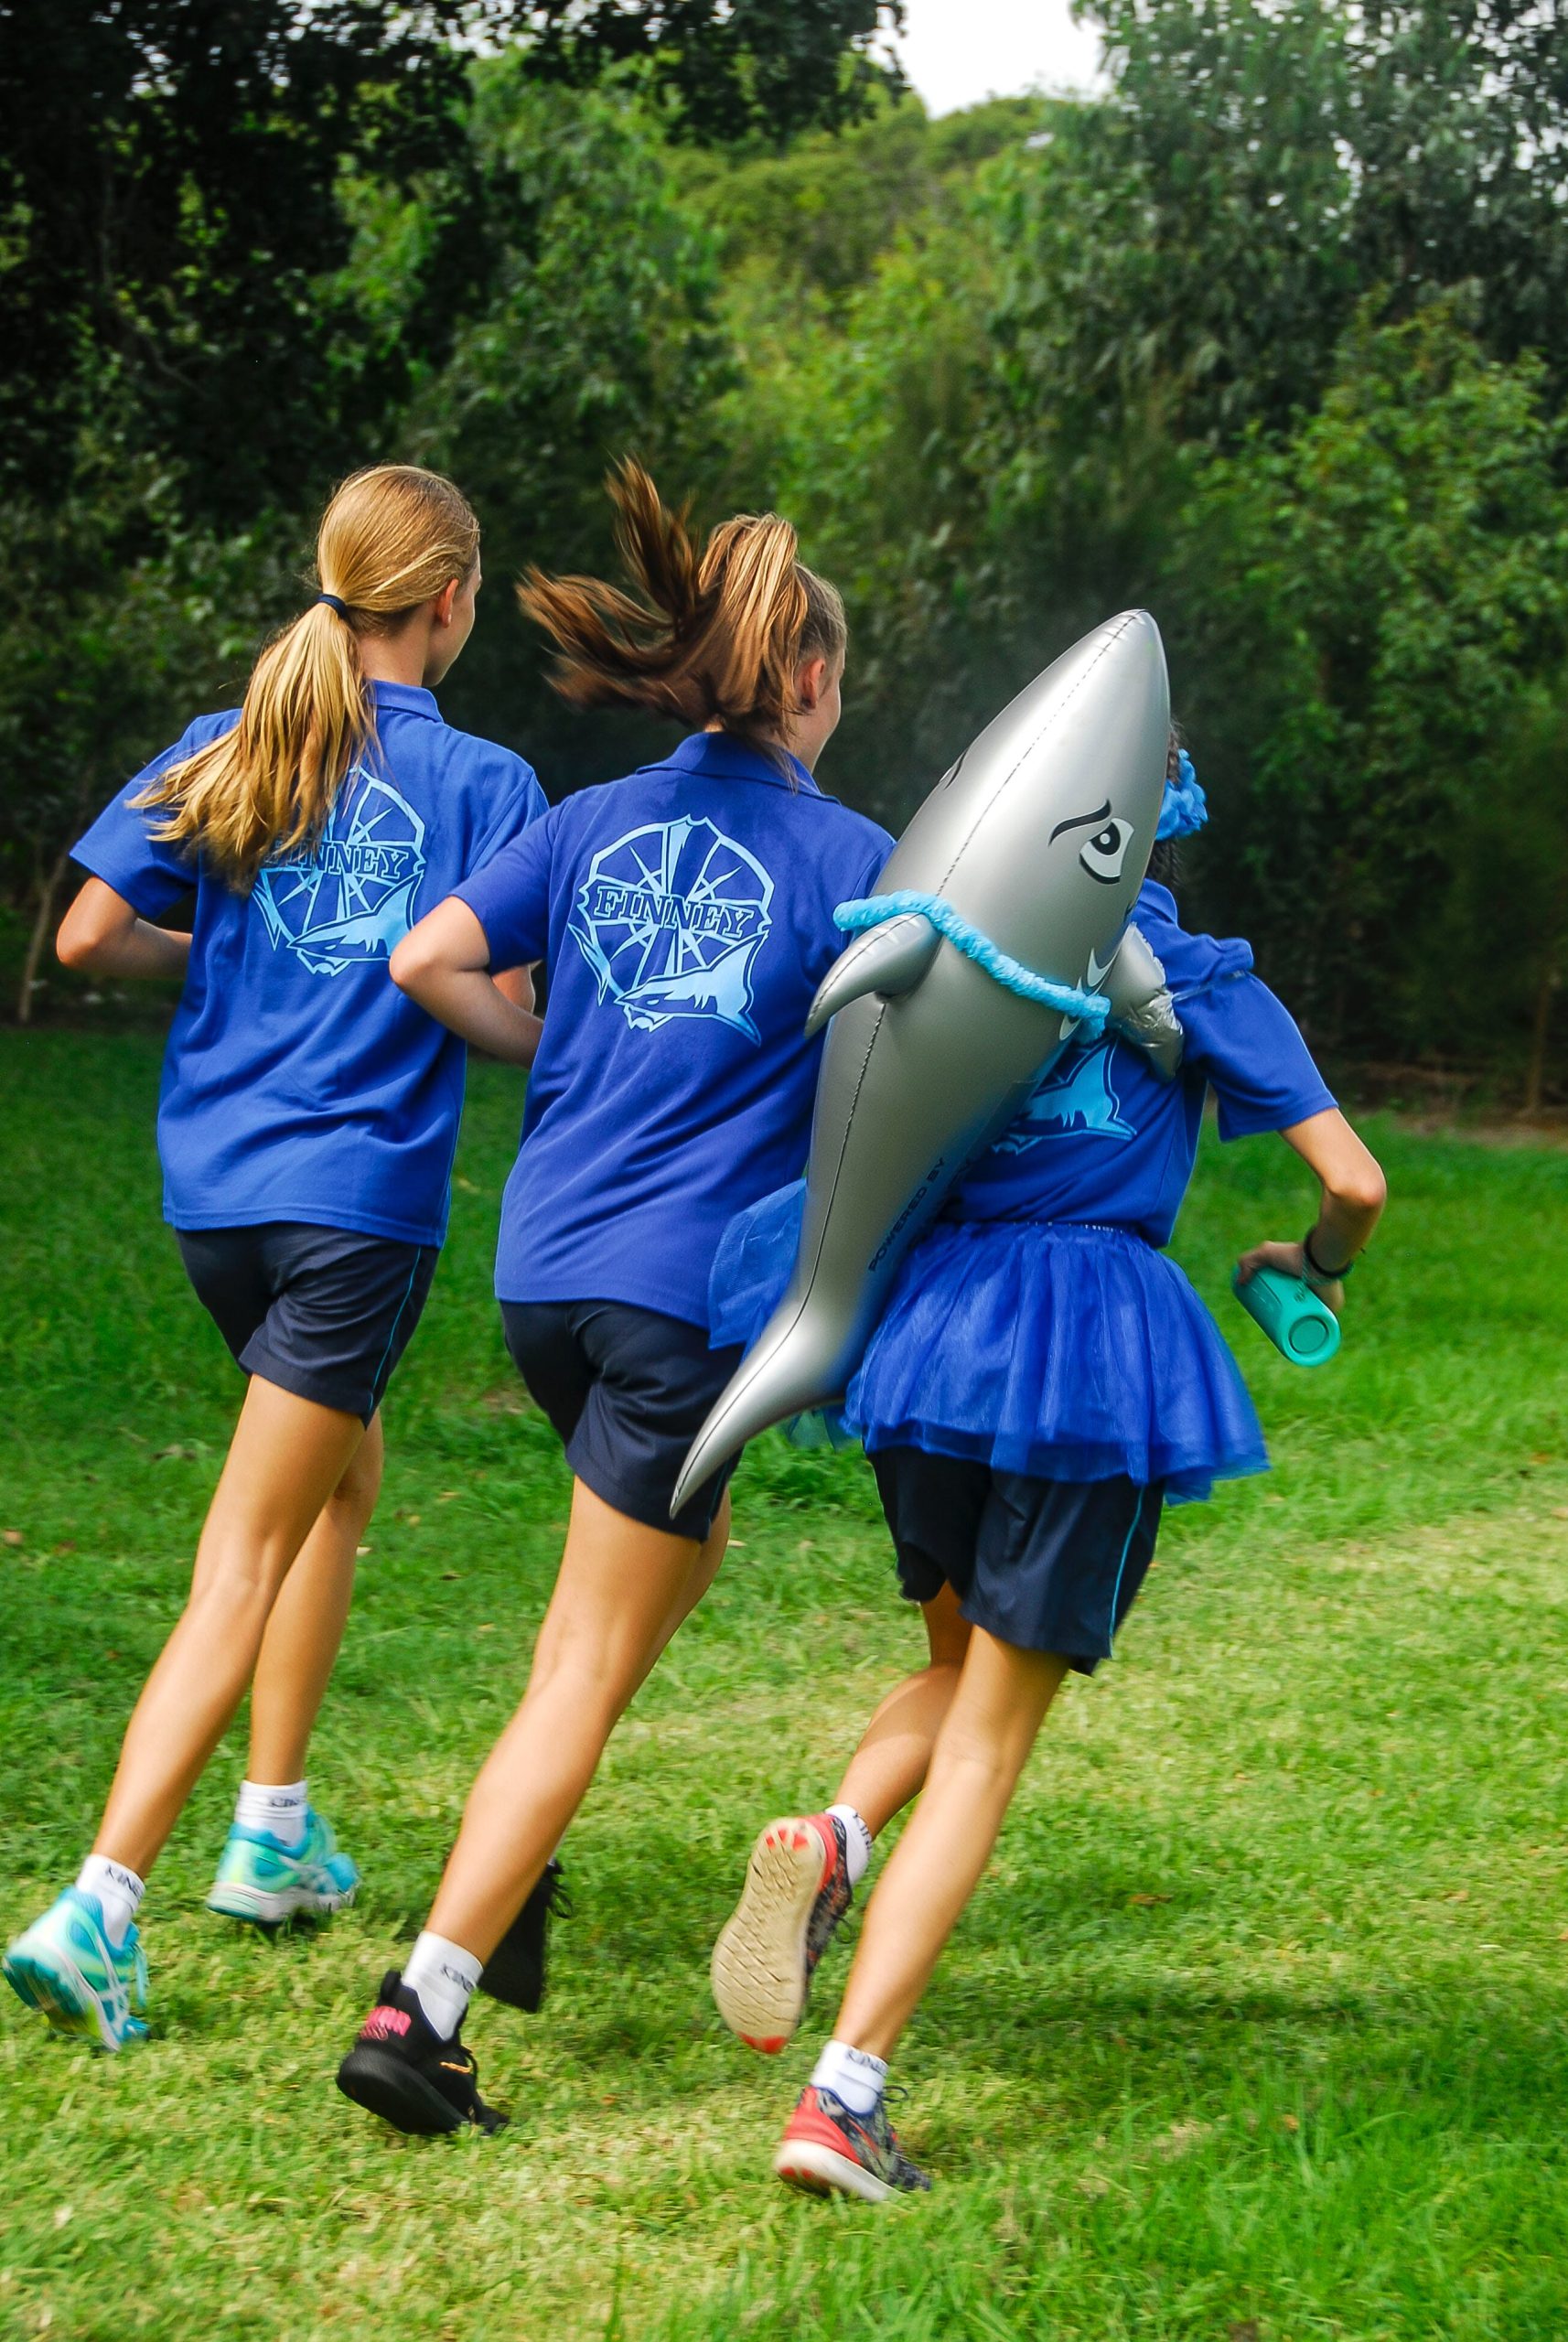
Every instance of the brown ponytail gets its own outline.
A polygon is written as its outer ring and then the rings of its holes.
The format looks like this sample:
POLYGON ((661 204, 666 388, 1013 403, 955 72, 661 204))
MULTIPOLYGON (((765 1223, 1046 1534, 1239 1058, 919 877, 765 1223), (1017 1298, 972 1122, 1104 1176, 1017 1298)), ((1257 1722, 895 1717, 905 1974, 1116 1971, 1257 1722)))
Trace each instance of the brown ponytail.
POLYGON ((687 507, 671 513, 641 465, 627 458, 610 474, 606 486, 618 511, 617 543, 639 599, 601 580, 575 575, 551 577, 532 568, 518 593, 523 609, 558 645, 553 686, 575 707, 624 704, 668 714, 696 728, 714 723, 757 745, 772 746, 797 708, 795 679, 804 659, 842 656, 848 638, 843 605, 836 589, 799 562, 794 527, 776 514, 737 516, 715 528, 700 552, 687 528, 687 507))
POLYGON ((360 656, 360 636, 391 634, 421 604, 473 573, 480 537, 475 515, 456 488, 443 477, 409 466, 379 466, 353 475, 335 492, 319 526, 316 561, 324 596, 270 642, 252 670, 237 726, 155 781, 136 802, 168 809, 158 836, 190 845, 235 891, 246 892, 273 852, 297 853, 318 838, 341 783, 373 732, 373 705, 360 656))

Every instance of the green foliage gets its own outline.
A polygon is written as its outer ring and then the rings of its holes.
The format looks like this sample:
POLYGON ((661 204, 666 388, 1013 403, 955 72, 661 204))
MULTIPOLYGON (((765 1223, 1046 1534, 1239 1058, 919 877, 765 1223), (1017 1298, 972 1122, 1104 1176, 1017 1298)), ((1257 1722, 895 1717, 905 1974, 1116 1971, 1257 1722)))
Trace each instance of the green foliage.
MULTIPOLYGON (((630 447, 704 521, 776 504, 848 597, 853 639, 845 719, 823 779, 896 825, 1000 703, 1108 609, 1146 602, 1159 616, 1217 826, 1188 856, 1190 914, 1246 930, 1318 1041, 1369 1056, 1434 1054, 1551 1101, 1565 1092, 1559 904, 1568 874, 1540 748, 1568 701, 1562 429, 1568 382, 1568 209, 1558 200, 1568 81, 1560 9, 1502 0, 1093 0, 1113 74, 1101 102, 1000 101, 934 124, 873 69, 881 11, 868 0, 563 5, 449 0, 424 13, 266 0, 252 59, 220 90, 236 12, 139 0, 45 77, 33 129, 0 146, 12 185, 0 282, 19 319, 11 453, 35 480, 6 524, 36 546, 61 507, 59 574, 27 565, 0 676, 10 738, 62 739, 48 657, 116 600, 147 610, 168 570, 221 569, 231 638, 283 604, 274 564, 253 592, 241 579, 249 546, 282 546, 299 569, 333 465, 395 453, 446 465, 480 505, 490 582, 478 636, 446 695, 454 719, 520 747, 556 793, 646 757, 665 734, 625 715, 566 716, 506 604, 524 565, 597 569, 611 558, 602 472, 630 447), (89 268, 81 190, 141 191, 89 268), (51 106, 77 109, 59 150, 87 161, 46 187, 51 106)), ((74 768, 101 772, 162 743, 223 661, 188 593, 145 689, 128 649, 77 702, 74 768)), ((28 781, 29 818, 0 794, 0 881, 16 902, 59 854, 73 782, 28 781)), ((15 118, 34 85, 7 52, 0 90, 15 118)))
MULTIPOLYGON (((397 443, 403 454, 446 467, 460 479, 482 516, 491 593, 503 597, 524 566, 601 567, 614 559, 602 478, 616 456, 633 446, 672 481, 699 477, 712 467, 712 409, 733 362, 713 311, 716 285, 710 234, 672 196, 668 151, 633 93, 541 91, 518 59, 489 63, 477 74, 469 137, 484 184, 507 189, 489 298, 461 327, 449 359, 407 405, 397 443)), ((543 686, 542 648, 508 625, 492 625, 456 672, 446 700, 454 717, 511 740, 549 771, 616 770, 647 748, 647 728, 607 719, 589 726, 571 718, 543 686)))
POLYGON ((344 167, 372 167, 395 178, 440 163, 452 142, 464 66, 447 42, 469 12, 456 0, 435 0, 414 18, 388 0, 139 0, 108 10, 93 0, 62 0, 43 10, 6 3, 0 20, 0 196, 9 231, 0 250, 0 296, 8 355, 0 406, 0 461, 6 484, 50 500, 70 484, 79 435, 113 395, 133 446, 159 449, 192 510, 235 522, 344 456, 345 437, 361 420, 344 310, 325 296, 322 278, 348 247, 336 182, 344 167))
POLYGON ((860 118, 878 91, 901 84, 891 57, 877 54, 878 38, 902 25, 902 0, 645 0, 634 6, 618 0, 542 0, 504 12, 536 36, 530 53, 534 70, 580 85, 599 79, 608 64, 639 61, 680 135, 722 144, 753 134, 777 142, 820 123, 833 128, 860 118))
POLYGON ((701 210, 714 231, 725 275, 746 279, 755 273, 772 293, 795 301, 813 290, 832 301, 862 286, 905 227, 921 238, 960 213, 968 179, 978 163, 1037 129, 1046 109, 1030 100, 996 100, 932 124, 916 100, 879 103, 867 122, 837 134, 802 136, 783 152, 682 153, 675 183, 679 193, 701 210))
MULTIPOLYGON (((1244 930, 1266 933, 1283 988, 1332 1040, 1417 1051, 1460 1029, 1480 1004, 1455 997, 1455 911, 1465 900, 1494 936, 1497 912, 1461 885, 1503 784, 1542 786, 1544 758, 1509 746, 1524 710, 1559 689, 1568 607, 1568 496, 1562 485, 1563 426, 1542 410, 1541 361, 1487 361, 1448 305, 1398 327, 1355 326, 1319 412, 1285 442, 1249 441, 1200 472, 1175 533, 1165 574, 1178 670, 1196 679, 1185 704, 1223 809, 1227 853, 1216 857, 1210 895, 1244 930)), ((1494 1016, 1501 1002, 1473 962, 1465 972, 1494 1016)), ((1544 844, 1547 808, 1530 833, 1544 844)))
POLYGON ((410 367, 440 353, 463 308, 484 294, 496 242, 464 134, 463 107, 472 48, 508 43, 521 70, 589 82, 633 59, 692 135, 723 140, 767 124, 776 135, 856 116, 882 80, 868 54, 893 0, 649 0, 568 8, 552 0, 426 0, 414 11, 381 0, 65 0, 41 9, 0 0, 0 314, 8 350, 0 403, 0 478, 48 497, 68 478, 76 435, 113 389, 134 445, 157 447, 177 473, 190 510, 233 524, 353 458, 355 435, 374 427, 407 387, 410 367), (344 173, 419 187, 427 215, 408 306, 419 328, 411 344, 363 340, 340 274, 351 230, 338 190, 344 173))
POLYGON ((53 966, 46 949, 66 876, 65 851, 118 785, 181 731, 197 704, 220 705, 236 699, 263 634, 298 601, 299 582, 288 575, 286 537, 274 527, 220 541, 184 529, 174 512, 166 513, 159 551, 127 565, 122 557, 129 505, 142 521, 167 493, 145 464, 129 478, 110 470, 81 495, 45 516, 25 500, 0 510, 0 757, 6 780, 0 806, 0 885, 24 910, 30 939, 18 973, 17 1015, 25 1022, 53 966))

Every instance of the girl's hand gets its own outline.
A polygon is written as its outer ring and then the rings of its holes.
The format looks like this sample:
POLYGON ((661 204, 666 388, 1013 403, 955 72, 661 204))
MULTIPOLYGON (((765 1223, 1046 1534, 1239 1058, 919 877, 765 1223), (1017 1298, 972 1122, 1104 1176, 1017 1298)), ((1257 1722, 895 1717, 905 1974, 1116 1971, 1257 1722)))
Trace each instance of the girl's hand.
MULTIPOLYGON (((508 994, 489 970, 489 943, 479 921, 465 903, 450 897, 407 933, 392 952, 391 976, 399 988, 466 1040, 501 1059, 526 1067, 532 1064, 542 1029, 542 1020, 508 994)), ((521 988, 510 975, 503 980, 514 993, 521 988)))
POLYGON ((1258 1245, 1240 1256, 1237 1266, 1240 1284, 1248 1284, 1259 1269, 1266 1268, 1303 1281, 1338 1316, 1344 1301, 1344 1286, 1341 1279, 1326 1280, 1317 1275, 1306 1262, 1304 1244, 1270 1241, 1258 1245))

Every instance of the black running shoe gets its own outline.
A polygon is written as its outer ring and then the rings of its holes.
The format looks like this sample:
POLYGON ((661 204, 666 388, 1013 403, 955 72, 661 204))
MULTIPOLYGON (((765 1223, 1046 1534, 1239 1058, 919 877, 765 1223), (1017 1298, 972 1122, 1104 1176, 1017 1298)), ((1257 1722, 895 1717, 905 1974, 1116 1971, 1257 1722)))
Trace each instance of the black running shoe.
POLYGON ((354 2047, 339 2066, 336 2082, 344 2094, 407 2134, 435 2135, 471 2126, 489 2134, 505 2126, 508 2118, 479 2099, 475 2060, 456 2036, 443 2040, 426 2022, 416 1994, 403 1984, 399 1971, 384 1976, 378 2003, 363 2024, 354 2047))
POLYGON ((548 1936, 551 1918, 570 1918, 573 1908, 560 1862, 552 1858, 481 1974, 479 1989, 496 2000, 531 2014, 538 2013, 545 1994, 548 1936))

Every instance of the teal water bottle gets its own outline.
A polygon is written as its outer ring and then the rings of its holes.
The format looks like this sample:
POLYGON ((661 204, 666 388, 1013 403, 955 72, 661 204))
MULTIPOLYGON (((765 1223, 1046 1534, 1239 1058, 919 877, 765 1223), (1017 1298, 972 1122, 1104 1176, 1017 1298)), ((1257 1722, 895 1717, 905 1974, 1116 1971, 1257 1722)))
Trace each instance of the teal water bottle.
POLYGON ((1302 1279, 1263 1266, 1243 1285, 1237 1271, 1231 1285, 1236 1297, 1285 1359, 1300 1367, 1317 1367, 1331 1359, 1340 1345, 1341 1330, 1337 1315, 1302 1279))

